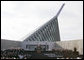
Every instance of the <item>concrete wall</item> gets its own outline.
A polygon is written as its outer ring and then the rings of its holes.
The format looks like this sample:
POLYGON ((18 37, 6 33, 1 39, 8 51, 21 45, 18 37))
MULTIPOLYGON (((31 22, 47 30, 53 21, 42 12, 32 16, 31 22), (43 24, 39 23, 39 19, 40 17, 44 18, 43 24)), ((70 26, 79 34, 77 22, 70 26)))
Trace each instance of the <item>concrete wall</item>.
POLYGON ((21 47, 21 42, 19 41, 13 41, 9 40, 1 39, 1 49, 6 49, 11 48, 15 47, 13 48, 21 47))
MULTIPOLYGON (((80 54, 83 54, 83 39, 79 40, 75 40, 65 41, 56 42, 56 44, 57 44, 63 48, 66 49, 74 50, 74 46, 75 47, 77 48, 77 52, 78 50, 80 54)), ((55 48, 57 48, 56 46, 55 48)))

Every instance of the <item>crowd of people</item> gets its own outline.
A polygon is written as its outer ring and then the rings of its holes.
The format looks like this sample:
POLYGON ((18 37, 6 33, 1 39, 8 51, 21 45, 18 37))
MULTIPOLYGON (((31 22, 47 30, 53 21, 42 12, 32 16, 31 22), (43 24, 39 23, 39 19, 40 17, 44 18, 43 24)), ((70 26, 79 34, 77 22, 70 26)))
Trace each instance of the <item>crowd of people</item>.
POLYGON ((21 59, 29 55, 25 53, 27 52, 22 49, 6 49, 8 50, 3 50, 5 51, 1 50, 1 59, 21 59))
POLYGON ((35 52, 37 51, 29 52, 23 49, 8 49, 6 50, 1 50, 1 59, 32 59, 37 58, 35 59, 42 58, 57 58, 61 56, 61 58, 65 57, 64 58, 70 57, 68 58, 74 58, 78 57, 79 53, 71 50, 53 50, 50 52, 51 51, 46 51, 39 53, 35 52), (49 56, 53 55, 52 56, 52 57, 49 56), (38 58, 38 56, 39 56, 39 57, 38 58))

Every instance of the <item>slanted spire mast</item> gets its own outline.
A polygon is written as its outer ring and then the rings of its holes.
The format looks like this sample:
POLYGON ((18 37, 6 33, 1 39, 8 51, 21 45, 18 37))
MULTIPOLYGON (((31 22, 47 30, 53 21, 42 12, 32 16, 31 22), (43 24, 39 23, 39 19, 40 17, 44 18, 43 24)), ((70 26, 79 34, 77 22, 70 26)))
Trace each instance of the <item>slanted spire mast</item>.
POLYGON ((65 4, 65 2, 61 7, 57 13, 53 18, 53 19, 58 17, 65 4))

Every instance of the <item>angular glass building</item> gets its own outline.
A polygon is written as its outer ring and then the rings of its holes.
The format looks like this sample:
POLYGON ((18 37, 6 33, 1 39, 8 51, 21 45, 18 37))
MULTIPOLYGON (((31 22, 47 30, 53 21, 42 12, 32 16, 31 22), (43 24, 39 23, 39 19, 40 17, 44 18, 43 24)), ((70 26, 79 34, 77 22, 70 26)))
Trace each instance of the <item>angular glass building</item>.
MULTIPOLYGON (((32 34, 23 41, 22 46, 24 49, 30 50, 34 50, 36 47, 36 46, 40 44, 42 47, 42 48, 46 48, 44 49, 49 50, 49 48, 52 49, 50 48, 53 44, 54 46, 54 42, 59 41, 60 41, 60 36, 59 32, 58 19, 57 18, 64 5, 64 3, 62 6, 56 15, 57 16, 55 16, 49 21, 45 24, 32 34)), ((52 48, 53 48, 53 47, 52 46, 52 48)))
POLYGON ((60 37, 59 32, 58 21, 56 17, 55 19, 53 19, 47 23, 35 32, 30 36, 24 40, 28 41, 60 41, 60 37))

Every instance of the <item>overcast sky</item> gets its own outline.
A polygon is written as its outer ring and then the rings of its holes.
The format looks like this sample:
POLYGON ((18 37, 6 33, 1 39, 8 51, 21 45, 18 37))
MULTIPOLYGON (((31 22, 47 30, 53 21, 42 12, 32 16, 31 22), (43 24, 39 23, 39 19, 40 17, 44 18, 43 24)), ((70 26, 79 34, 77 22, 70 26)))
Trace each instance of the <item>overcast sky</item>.
POLYGON ((60 32, 61 41, 73 40, 78 39, 83 39, 83 2, 81 1, 1 1, 1 38, 4 39, 14 40, 18 41, 22 41, 32 33, 48 21, 55 16, 58 11, 63 3, 65 3, 65 5, 63 9, 58 17, 59 28, 60 32))

